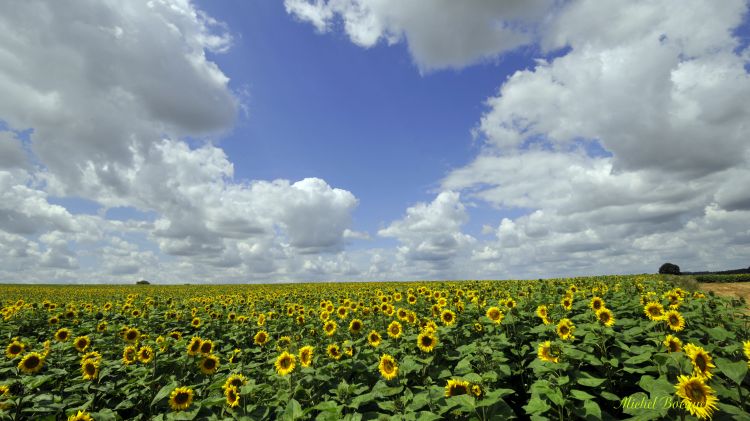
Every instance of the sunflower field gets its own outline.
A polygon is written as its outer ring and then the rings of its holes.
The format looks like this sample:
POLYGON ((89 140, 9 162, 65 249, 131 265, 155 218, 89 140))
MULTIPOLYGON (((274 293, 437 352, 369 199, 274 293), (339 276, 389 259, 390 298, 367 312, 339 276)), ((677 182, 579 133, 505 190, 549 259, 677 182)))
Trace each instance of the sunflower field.
POLYGON ((750 356, 750 326, 744 303, 681 288, 659 275, 589 277, 532 281, 484 281, 246 285, 120 286, 38 286, 0 285, 3 322, 0 328, 5 354, 0 362, 0 420, 153 420, 283 419, 348 420, 371 419, 418 420, 459 419, 641 420, 750 419, 750 379, 747 375, 750 356))

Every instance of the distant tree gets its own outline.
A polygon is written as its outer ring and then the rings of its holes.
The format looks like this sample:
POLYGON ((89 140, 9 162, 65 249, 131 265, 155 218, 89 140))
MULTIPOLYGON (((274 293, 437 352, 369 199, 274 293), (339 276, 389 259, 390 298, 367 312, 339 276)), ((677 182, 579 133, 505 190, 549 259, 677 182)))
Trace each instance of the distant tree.
POLYGON ((679 266, 676 265, 671 263, 664 263, 659 269, 659 274, 663 274, 680 275, 680 270, 679 266))
POLYGON ((150 285, 150 282, 149 282, 145 280, 140 280, 135 283, 138 285, 150 285))

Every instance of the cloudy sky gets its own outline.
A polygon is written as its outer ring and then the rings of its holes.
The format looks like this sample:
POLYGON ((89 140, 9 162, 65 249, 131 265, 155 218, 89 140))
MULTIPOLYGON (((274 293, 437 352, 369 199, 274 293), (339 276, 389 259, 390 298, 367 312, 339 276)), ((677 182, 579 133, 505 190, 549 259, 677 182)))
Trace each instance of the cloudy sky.
POLYGON ((227 2, 176 0, 0 1, 0 248, 0 282, 221 282, 436 279, 495 279, 652 272, 668 260, 687 270, 740 268, 750 265, 750 20, 747 1, 602 1, 303 0, 227 2))

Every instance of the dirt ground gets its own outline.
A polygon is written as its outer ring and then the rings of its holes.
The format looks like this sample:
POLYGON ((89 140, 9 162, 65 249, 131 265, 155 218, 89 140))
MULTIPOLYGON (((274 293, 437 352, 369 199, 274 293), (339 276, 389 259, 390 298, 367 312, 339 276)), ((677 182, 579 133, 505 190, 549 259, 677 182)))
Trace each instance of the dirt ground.
POLYGON ((750 304, 750 282, 738 282, 734 283, 699 283, 700 288, 706 291, 713 291, 718 295, 740 297, 744 297, 748 304, 750 304))

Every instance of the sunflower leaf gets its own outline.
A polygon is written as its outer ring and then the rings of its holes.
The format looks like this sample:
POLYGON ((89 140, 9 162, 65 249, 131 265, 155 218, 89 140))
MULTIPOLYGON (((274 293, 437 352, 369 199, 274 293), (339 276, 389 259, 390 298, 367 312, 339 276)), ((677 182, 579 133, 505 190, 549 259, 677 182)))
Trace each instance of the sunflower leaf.
POLYGON ((741 361, 733 362, 727 359, 723 358, 717 358, 715 361, 716 365, 721 372, 735 383, 739 385, 743 382, 748 370, 748 365, 746 361, 741 361))

